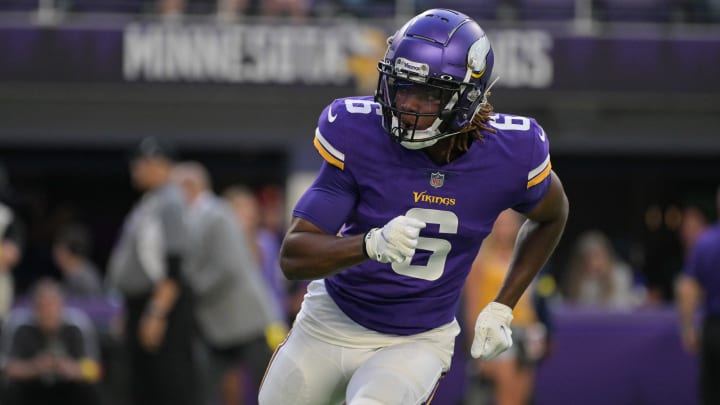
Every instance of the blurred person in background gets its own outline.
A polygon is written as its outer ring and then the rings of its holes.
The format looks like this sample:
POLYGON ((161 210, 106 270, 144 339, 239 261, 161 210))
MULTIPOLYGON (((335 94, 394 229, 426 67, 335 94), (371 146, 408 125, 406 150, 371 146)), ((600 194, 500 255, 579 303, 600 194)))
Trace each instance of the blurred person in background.
POLYGON ((4 319, 13 304, 15 289, 15 285, 12 271, 18 264, 22 258, 22 250, 23 236, 22 222, 13 208, 6 200, 10 200, 12 193, 7 172, 3 164, 0 162, 0 323, 4 319))
POLYGON ((62 274, 65 297, 85 299, 100 298, 103 294, 102 283, 98 269, 90 258, 91 249, 91 239, 87 228, 79 224, 69 224, 62 228, 57 234, 53 242, 53 257, 62 274))
POLYGON ((20 222, 11 207, 0 202, 0 321, 2 321, 10 310, 14 299, 14 281, 12 273, 13 268, 18 264, 21 259, 21 237, 20 222))
POLYGON ((236 20, 238 16, 244 14, 247 8, 248 4, 248 0, 217 0, 217 18, 221 21, 226 21, 228 22, 236 20))
POLYGON ((156 0, 155 7, 157 11, 165 22, 181 22, 186 15, 210 15, 215 9, 215 0, 156 0))
POLYGON ((163 18, 170 19, 178 19, 182 17, 185 12, 186 4, 186 0, 158 0, 158 11, 163 18))
POLYGON ((683 264, 698 237, 708 225, 708 215, 712 212, 713 208, 708 209, 705 203, 698 200, 688 202, 682 205, 680 209, 674 204, 669 204, 665 209, 664 215, 659 207, 655 205, 648 208, 645 215, 646 227, 651 229, 644 243, 644 249, 642 260, 636 261, 640 265, 647 289, 646 305, 671 305, 675 302, 676 284, 682 272, 683 264))
POLYGON ((284 192, 280 186, 275 184, 267 184, 260 187, 256 194, 261 207, 262 227, 274 233, 278 241, 282 241, 285 228, 285 219, 286 213, 284 207, 284 192))
POLYGON ((591 230, 581 234, 576 243, 571 256, 570 265, 565 274, 566 279, 565 294, 566 301, 573 304, 606 308, 611 309, 628 309, 638 307, 645 301, 645 290, 643 286, 636 285, 634 273, 630 265, 620 259, 616 254, 607 236, 598 230, 591 230))
POLYGON ((692 250, 697 240, 700 236, 709 226, 709 221, 707 216, 699 206, 690 204, 685 207, 682 212, 682 217, 678 231, 678 237, 683 250, 683 257, 687 258, 692 250))
MULTIPOLYGON (((712 405, 720 404, 720 242, 720 220, 708 228, 700 235, 685 261, 684 271, 677 284, 677 305, 679 310, 682 341, 685 348, 691 353, 700 352, 700 382, 701 404, 712 405), (699 309, 702 309, 703 322, 700 329, 696 322, 699 309)), ((718 188, 716 198, 717 212, 720 217, 720 188, 718 188)))
POLYGON ((127 217, 111 254, 108 267, 108 285, 123 296, 125 313, 124 336, 128 354, 130 391, 133 405, 193 405, 197 404, 196 378, 193 354, 193 317, 192 294, 182 276, 183 258, 187 250, 188 236, 184 220, 186 206, 181 187, 170 179, 176 151, 167 141, 148 136, 137 145, 130 163, 132 183, 144 193, 127 217))
POLYGON ((286 17, 296 19, 302 19, 310 15, 312 4, 311 0, 158 0, 157 8, 162 17, 170 21, 182 19, 183 15, 190 13, 209 14, 214 12, 218 21, 227 23, 234 22, 241 18, 249 15, 267 17, 286 17))
POLYGON ((284 339, 287 329, 284 325, 284 319, 274 309, 272 295, 259 270, 255 256, 250 253, 247 235, 237 221, 234 212, 227 202, 212 192, 209 175, 205 167, 197 162, 183 162, 174 167, 173 178, 182 186, 189 208, 186 218, 189 231, 190 246, 185 267, 186 276, 195 295, 195 314, 201 335, 209 351, 209 372, 206 376, 209 403, 231 405, 244 403, 245 394, 239 385, 239 366, 243 366, 249 373, 252 386, 247 388, 255 395, 274 348, 284 339))
POLYGON ((493 359, 512 345, 511 332, 512 309, 554 250, 564 229, 569 207, 561 182, 551 169, 548 136, 532 118, 495 113, 487 98, 494 57, 489 39, 476 21, 454 10, 430 9, 412 19, 389 38, 387 52, 378 65, 380 74, 376 96, 337 98, 320 115, 313 143, 324 160, 316 179, 298 201, 281 249, 281 268, 290 280, 312 280, 288 340, 276 351, 260 390, 260 404, 416 404, 430 401, 443 374, 448 371, 460 327, 455 314, 465 280, 481 244, 500 212, 510 207, 526 215, 505 280, 491 302, 476 317, 471 353, 474 358, 493 359))
POLYGON ((681 242, 687 254, 689 252, 698 238, 706 229, 709 225, 709 221, 706 215, 701 208, 696 205, 690 204, 684 208, 679 231, 681 242))
POLYGON ((259 265, 259 269, 270 288, 272 294, 274 311, 285 320, 288 312, 287 281, 281 271, 279 264, 280 241, 275 232, 263 225, 262 218, 263 209, 256 195, 248 188, 242 185, 229 186, 222 194, 231 206, 238 222, 243 229, 251 253, 259 265))
MULTIPOLYGON (((514 345, 495 359, 483 361, 474 360, 471 368, 473 372, 479 372, 480 379, 473 382, 489 381, 492 386, 494 400, 489 402, 498 405, 526 405, 530 403, 535 377, 535 365, 545 353, 546 327, 539 321, 533 305, 532 292, 529 288, 522 295, 513 310, 513 321, 511 326, 514 345)), ((522 221, 520 215, 511 210, 505 210, 497 218, 490 234, 484 241, 473 265, 464 289, 465 324, 472 325, 475 320, 475 315, 493 300, 495 294, 500 288, 511 263, 516 240, 522 221)))
POLYGON ((287 17, 295 19, 303 19, 309 16, 312 4, 311 0, 260 0, 258 5, 259 7, 259 15, 265 17, 287 17))
POLYGON ((12 311, 3 331, 2 348, 3 370, 8 382, 7 391, 8 405, 96 405, 100 402, 96 384, 100 378, 100 371, 98 341, 90 319, 82 312, 64 307, 63 295, 59 285, 51 279, 40 279, 34 287, 32 294, 32 309, 19 308, 12 311))
MULTIPOLYGON (((681 220, 676 232, 679 243, 682 249, 682 264, 678 268, 677 275, 673 281, 673 293, 676 294, 678 289, 678 284, 683 277, 683 270, 695 244, 699 237, 707 230, 710 225, 709 217, 700 205, 690 203, 683 208, 681 220)), ((678 302, 676 297, 673 302, 678 302)))

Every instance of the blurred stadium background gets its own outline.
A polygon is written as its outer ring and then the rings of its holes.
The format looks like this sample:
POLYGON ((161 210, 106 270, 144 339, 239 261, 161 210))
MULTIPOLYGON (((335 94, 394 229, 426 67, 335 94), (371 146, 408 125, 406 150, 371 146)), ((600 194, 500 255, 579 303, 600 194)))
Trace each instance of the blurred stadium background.
MULTIPOLYGON (((539 370, 535 404, 697 404, 695 359, 682 351, 676 329, 672 285, 681 268, 683 254, 678 232, 684 206, 694 204, 715 220, 714 193, 720 182, 720 5, 717 0, 480 0, 296 0, 285 11, 271 12, 258 0, 236 13, 219 11, 215 0, 188 1, 181 14, 170 5, 152 0, 0 0, 0 156, 9 184, 5 192, 28 227, 24 258, 13 274, 20 293, 41 275, 56 273, 49 250, 52 234, 64 221, 81 220, 89 226, 95 237, 94 259, 103 267, 123 219, 137 195, 129 183, 127 152, 143 136, 160 135, 176 140, 183 156, 207 164, 217 190, 242 182, 288 208, 308 183, 321 161, 311 144, 317 115, 334 98, 374 91, 377 59, 383 54, 385 38, 406 18, 430 6, 455 8, 476 18, 489 33, 496 55, 495 75, 500 76, 491 99, 497 110, 535 117, 544 127, 551 141, 553 164, 565 184, 572 208, 566 233, 547 271, 561 284, 576 238, 585 230, 597 228, 609 236, 619 254, 651 292, 653 305, 622 314, 555 307, 555 349, 539 370)), ((448 379, 436 401, 449 404, 461 397, 463 379, 448 379)))

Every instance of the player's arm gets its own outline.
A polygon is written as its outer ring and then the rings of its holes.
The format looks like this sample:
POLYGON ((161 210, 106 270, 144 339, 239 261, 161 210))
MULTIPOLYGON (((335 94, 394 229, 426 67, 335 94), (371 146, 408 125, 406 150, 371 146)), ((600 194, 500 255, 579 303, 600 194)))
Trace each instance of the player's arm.
POLYGON ((312 279, 327 277, 370 258, 382 263, 409 261, 414 254, 421 228, 425 228, 425 223, 402 215, 394 218, 382 227, 369 229, 365 234, 338 236, 337 232, 351 215, 358 197, 353 180, 346 172, 330 164, 324 164, 318 176, 313 184, 300 199, 294 210, 294 216, 282 245, 280 255, 280 264, 284 274, 289 280, 312 279))
POLYGON ((174 307, 181 293, 180 280, 181 276, 183 255, 181 246, 185 246, 187 234, 184 226, 183 215, 184 210, 181 203, 174 202, 164 206, 160 213, 163 235, 167 245, 164 257, 165 262, 166 276, 157 282, 140 321, 139 337, 142 345, 147 349, 151 351, 157 350, 163 343, 167 327, 167 319, 174 307))
POLYGON ((555 173, 551 171, 549 188, 542 200, 530 211, 525 214, 527 219, 519 231, 513 258, 503 284, 496 297, 495 301, 506 305, 511 308, 515 306, 520 297, 549 258, 557 245, 564 230, 569 210, 569 203, 560 180, 555 173))
POLYGON ((311 222, 297 217, 294 218, 281 248, 280 261, 281 267, 286 277, 291 280, 324 278, 368 259, 384 263, 409 261, 415 253, 420 231, 427 224, 416 219, 402 215, 394 218, 381 228, 374 228, 362 235, 340 237, 326 233, 311 222))
POLYGON ((309 221, 295 216, 291 223, 282 246, 280 256, 280 264, 284 274, 289 280, 314 279, 329 276, 353 265, 363 262, 368 258, 363 249, 363 235, 340 237, 326 233, 309 221))
POLYGON ((420 231, 427 224, 416 219, 401 215, 394 218, 381 228, 374 228, 362 235, 341 237, 325 232, 308 220, 295 217, 285 238, 280 253, 280 263, 285 276, 291 280, 324 278, 368 259, 384 263, 409 261, 415 252, 420 231))
POLYGON ((178 238, 185 238, 186 234, 185 229, 179 225, 183 223, 183 212, 182 207, 176 204, 171 204, 161 214, 161 220, 163 224, 163 232, 168 245, 164 256, 166 273, 166 277, 156 283, 154 290, 146 308, 145 315, 147 316, 165 319, 172 310, 180 293, 180 281, 182 270, 182 266, 183 254, 178 246, 187 242, 183 241, 179 243, 178 238))
POLYGON ((538 204, 524 215, 528 217, 519 232, 513 257, 503 284, 494 300, 485 307, 478 316, 475 326, 475 333, 471 350, 472 357, 486 360, 494 358, 512 345, 510 324, 512 320, 512 309, 553 252, 563 232, 569 211, 569 204, 561 183, 555 173, 550 170, 548 189, 538 204))

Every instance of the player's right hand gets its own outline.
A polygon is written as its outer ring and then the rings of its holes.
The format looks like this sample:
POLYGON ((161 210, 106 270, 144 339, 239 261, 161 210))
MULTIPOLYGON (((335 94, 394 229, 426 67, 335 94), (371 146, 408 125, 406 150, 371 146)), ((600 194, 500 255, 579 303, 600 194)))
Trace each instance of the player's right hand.
POLYGON ((398 263, 413 256, 418 243, 419 234, 421 229, 425 228, 426 223, 414 218, 403 216, 397 216, 381 228, 375 228, 370 230, 366 235, 364 241, 366 250, 370 258, 383 263, 387 263, 391 262, 398 263))

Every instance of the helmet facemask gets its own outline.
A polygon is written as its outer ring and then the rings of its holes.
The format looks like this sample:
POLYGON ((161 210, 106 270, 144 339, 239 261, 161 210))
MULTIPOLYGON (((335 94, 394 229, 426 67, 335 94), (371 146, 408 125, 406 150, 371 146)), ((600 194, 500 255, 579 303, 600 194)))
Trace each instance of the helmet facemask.
POLYGON ((420 78, 395 70, 388 63, 380 62, 378 66, 380 73, 376 95, 376 101, 382 106, 383 118, 383 125, 395 141, 410 149, 419 149, 432 145, 442 138, 458 132, 447 132, 448 123, 446 119, 457 112, 456 104, 462 88, 455 82, 449 80, 420 78), (412 108, 406 109, 409 104, 412 108))

